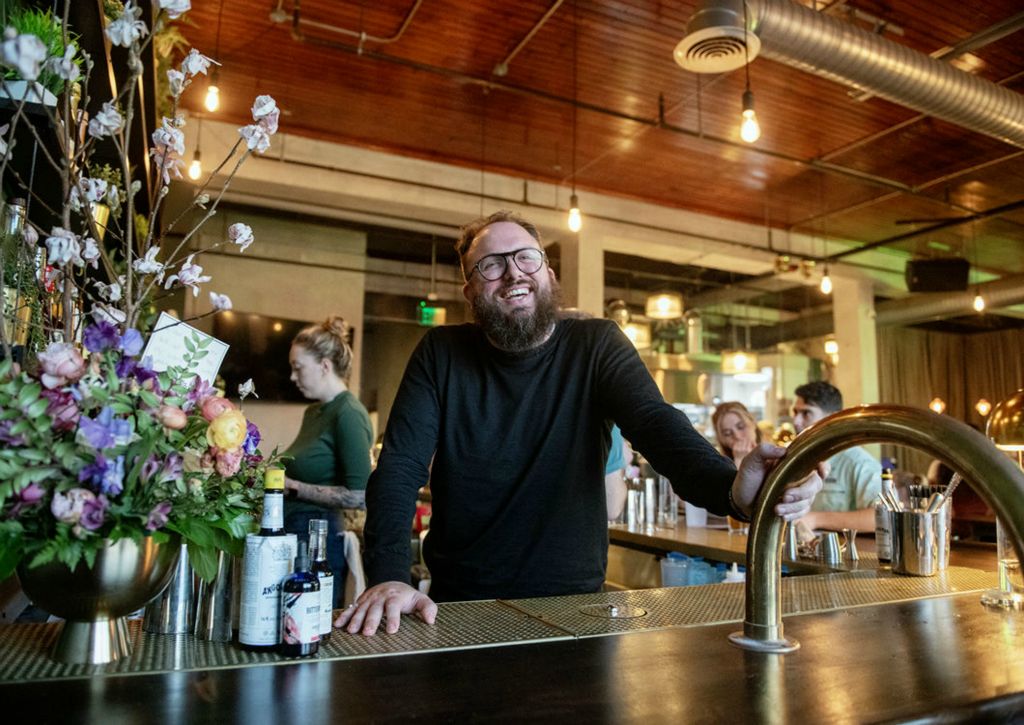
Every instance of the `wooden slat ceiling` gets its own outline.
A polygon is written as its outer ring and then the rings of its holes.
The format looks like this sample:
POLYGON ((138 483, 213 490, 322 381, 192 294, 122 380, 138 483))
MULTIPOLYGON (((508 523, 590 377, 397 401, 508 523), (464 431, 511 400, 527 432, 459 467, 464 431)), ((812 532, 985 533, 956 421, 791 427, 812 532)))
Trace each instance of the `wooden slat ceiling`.
MULTIPOLYGON (((737 142, 743 71, 704 77, 682 70, 671 56, 696 6, 695 0, 574 0, 565 0, 512 61, 504 78, 492 70, 550 9, 554 0, 424 0, 397 43, 366 42, 360 55, 358 38, 303 25, 304 39, 292 37, 289 22, 273 23, 270 12, 279 4, 290 17, 296 0, 194 0, 185 34, 194 46, 220 60, 224 105, 217 116, 243 125, 248 119, 248 102, 255 93, 271 93, 286 112, 281 125, 287 132, 568 185, 572 174, 574 97, 577 129, 576 184, 582 195, 591 190, 758 224, 871 244, 915 229, 899 220, 957 217, 1024 199, 1024 154, 1018 148, 880 99, 856 100, 851 89, 767 59, 756 59, 749 70, 764 135, 754 148, 737 142), (578 82, 573 86, 574 28, 578 82), (662 97, 665 124, 657 124, 662 97), (834 172, 814 167, 826 161, 834 172)), ((951 46, 1024 10, 1019 0, 837 0, 817 3, 835 17, 864 25, 865 18, 891 24, 884 37, 926 54, 951 46)), ((894 244, 921 256, 966 255, 993 275, 1024 273, 1024 210, 894 244)), ((398 30, 415 0, 301 0, 301 18, 385 38, 398 30)), ((1018 31, 974 51, 977 75, 1019 93, 1024 91, 1024 34, 1018 31)), ((200 93, 187 99, 199 111, 200 93)))

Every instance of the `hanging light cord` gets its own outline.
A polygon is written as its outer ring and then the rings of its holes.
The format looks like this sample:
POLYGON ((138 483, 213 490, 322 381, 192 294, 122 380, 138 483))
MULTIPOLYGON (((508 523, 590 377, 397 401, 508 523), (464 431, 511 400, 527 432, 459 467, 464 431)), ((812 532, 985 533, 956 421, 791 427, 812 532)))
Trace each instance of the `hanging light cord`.
POLYGON ((746 85, 745 89, 748 93, 750 90, 749 53, 749 48, 747 40, 747 35, 749 32, 748 9, 748 3, 744 0, 743 4, 744 12, 744 39, 745 73, 746 85))
POLYGON ((573 101, 572 124, 573 128, 572 137, 572 194, 575 195, 575 190, 577 159, 577 119, 578 97, 578 1, 574 0, 573 5, 573 101))

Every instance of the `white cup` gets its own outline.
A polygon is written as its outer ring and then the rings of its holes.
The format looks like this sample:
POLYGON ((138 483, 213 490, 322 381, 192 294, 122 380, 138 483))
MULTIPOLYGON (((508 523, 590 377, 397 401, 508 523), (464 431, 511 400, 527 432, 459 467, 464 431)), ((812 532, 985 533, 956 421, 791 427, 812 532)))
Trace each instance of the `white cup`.
POLYGON ((693 505, 684 501, 685 523, 687 527, 706 527, 707 523, 707 510, 693 505))

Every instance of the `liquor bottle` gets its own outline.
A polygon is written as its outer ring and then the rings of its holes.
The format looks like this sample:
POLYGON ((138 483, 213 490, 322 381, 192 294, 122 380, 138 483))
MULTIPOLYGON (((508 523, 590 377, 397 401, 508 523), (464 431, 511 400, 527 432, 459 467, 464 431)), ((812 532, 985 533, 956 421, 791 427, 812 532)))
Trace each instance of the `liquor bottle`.
POLYGON ((316 519, 309 522, 309 532, 310 550, 312 562, 312 572, 317 575, 320 587, 320 601, 321 611, 319 633, 321 642, 325 641, 330 638, 332 630, 334 587, 334 579, 333 572, 327 560, 326 550, 328 531, 328 522, 324 519, 316 519))
POLYGON ((264 505, 259 533, 247 535, 243 560, 240 612, 239 643, 246 649, 261 651, 274 650, 280 642, 280 592, 282 580, 291 572, 296 548, 296 536, 285 532, 283 521, 284 470, 268 468, 264 481, 264 505))
POLYGON ((295 571, 284 579, 281 585, 281 642, 278 651, 285 656, 310 656, 317 653, 320 639, 319 635, 321 606, 320 601, 321 593, 317 574, 311 571, 306 541, 299 541, 295 564, 295 571))
MULTIPOLYGON (((875 504, 875 530, 876 554, 879 562, 886 563, 892 562, 892 513, 881 498, 875 504)), ((881 476, 883 492, 894 491, 893 476, 891 469, 883 467, 881 476)))

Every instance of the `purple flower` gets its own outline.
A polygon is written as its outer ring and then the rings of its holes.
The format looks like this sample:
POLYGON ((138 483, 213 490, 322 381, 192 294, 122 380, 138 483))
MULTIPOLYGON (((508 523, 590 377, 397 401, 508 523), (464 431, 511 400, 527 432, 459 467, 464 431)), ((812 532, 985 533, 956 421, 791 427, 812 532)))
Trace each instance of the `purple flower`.
POLYGON ((82 416, 79 422, 78 439, 96 450, 106 449, 116 445, 123 445, 131 442, 132 432, 132 426, 129 420, 115 418, 111 407, 104 406, 94 420, 86 416, 82 416))
POLYGON ((247 422, 247 435, 242 445, 243 450, 247 455, 251 455, 255 453, 261 440, 261 435, 257 426, 251 422, 247 422))
POLYGON ((105 513, 109 502, 103 494, 93 499, 86 501, 83 506, 81 516, 78 523, 85 529, 92 531, 99 529, 103 525, 105 518, 105 513))
POLYGON ((159 391, 158 373, 152 369, 152 359, 148 356, 141 361, 137 363, 134 369, 134 375, 137 382, 141 385, 151 380, 154 382, 153 389, 159 391))
POLYGON ((183 474, 183 458, 178 452, 171 452, 166 456, 159 480, 160 482, 173 481, 182 478, 183 474))
POLYGON ((12 435, 10 431, 17 421, 11 420, 0 420, 0 442, 15 446, 22 446, 26 444, 27 440, 23 434, 12 435))
POLYGON ((141 333, 137 330, 133 328, 128 328, 125 333, 120 339, 120 348, 128 357, 137 357, 142 351, 144 342, 141 333))
POLYGON ((182 407, 185 412, 188 412, 194 408, 197 402, 205 399, 209 397, 217 395, 217 389, 201 377, 196 376, 191 390, 187 393, 186 400, 182 407))
POLYGON ((43 389, 40 395, 50 401, 45 413, 53 419, 52 428, 57 431, 69 431, 74 430, 80 417, 80 413, 74 397, 71 392, 52 389, 43 389))
POLYGON ((84 467, 79 473, 79 483, 89 482, 98 493, 114 496, 118 495, 123 491, 124 468, 124 456, 120 456, 111 461, 98 454, 94 462, 84 467))
POLYGON ((140 478, 144 483, 148 483, 156 474, 160 469, 160 463, 155 455, 150 455, 143 464, 140 473, 140 478))
MULTIPOLYGON (((124 456, 118 456, 113 462, 105 462, 104 468, 93 479, 93 484, 98 487, 100 493, 111 496, 117 496, 123 491, 124 469, 124 456)), ((98 459, 103 457, 99 455, 98 459)))
POLYGON ((45 489, 33 482, 15 494, 16 502, 9 512, 10 518, 17 518, 22 510, 39 504, 46 493, 45 489))
POLYGON ((167 523, 169 514, 172 508, 171 503, 165 501, 158 504, 150 511, 145 528, 149 531, 153 531, 161 528, 167 523))
POLYGON ((94 353, 102 352, 109 349, 116 348, 121 344, 121 337, 116 327, 111 323, 104 321, 99 321, 85 328, 83 335, 83 341, 87 350, 94 353))
POLYGON ((89 490, 81 488, 73 488, 65 492, 56 492, 51 502, 51 512, 56 519, 66 524, 77 524, 83 512, 85 503, 95 499, 95 495, 89 490))

